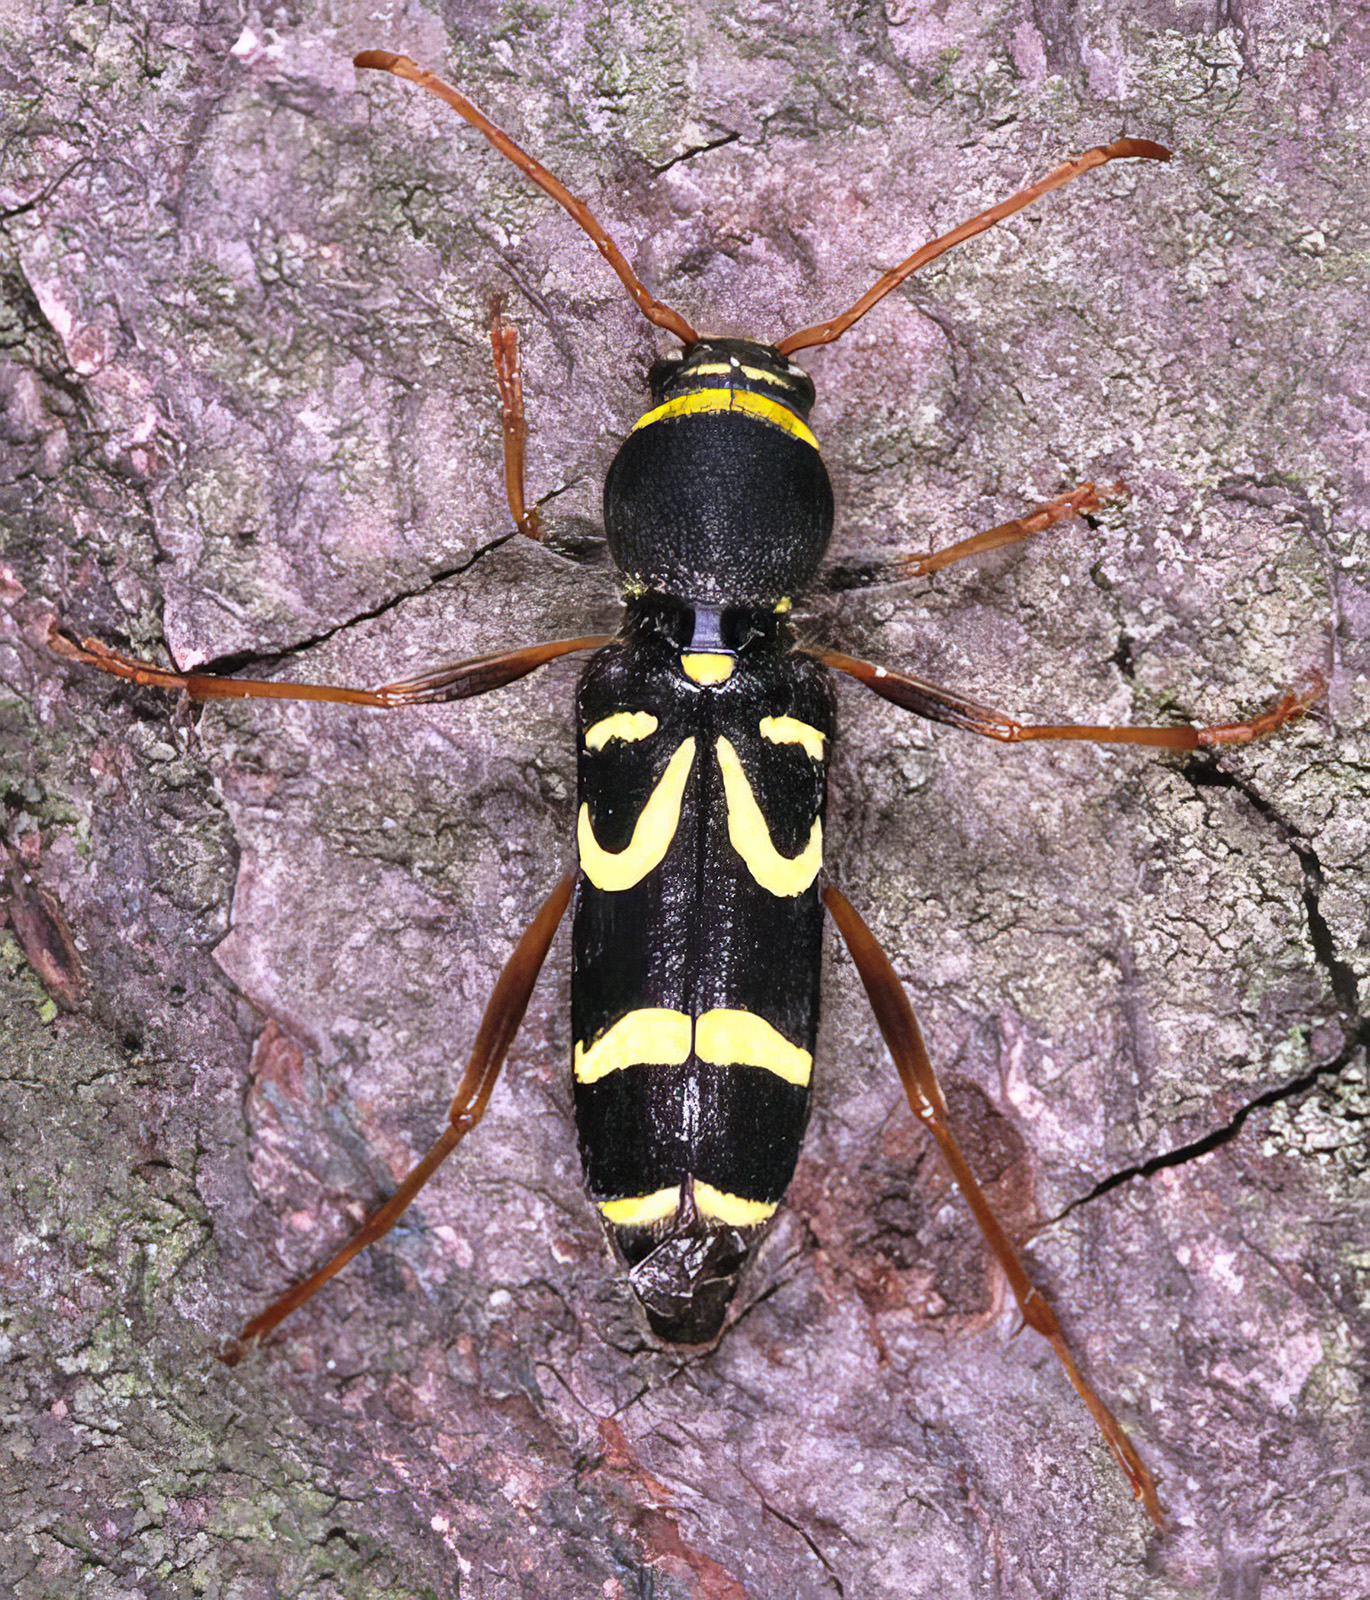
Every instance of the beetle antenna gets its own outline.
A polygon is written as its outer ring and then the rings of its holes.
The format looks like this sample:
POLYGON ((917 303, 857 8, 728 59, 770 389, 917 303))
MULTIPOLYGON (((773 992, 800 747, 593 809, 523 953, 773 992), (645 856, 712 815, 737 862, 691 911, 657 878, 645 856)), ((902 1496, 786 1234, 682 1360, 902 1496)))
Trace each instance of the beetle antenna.
POLYGON ((885 274, 857 301, 838 317, 789 335, 779 341, 775 348, 787 356, 798 350, 835 341, 915 271, 931 263, 953 247, 973 237, 1086 172, 1117 159, 1136 158, 1169 162, 1172 154, 1165 147, 1148 140, 1123 138, 1104 146, 1094 147, 1079 157, 1065 163, 1034 184, 925 245, 898 266, 885 274))
POLYGON ((416 84, 446 102, 531 180, 566 211, 595 244, 603 258, 608 262, 648 321, 679 338, 687 348, 698 342, 699 335, 681 315, 653 297, 634 273, 617 245, 584 203, 572 194, 554 175, 524 151, 457 90, 404 55, 372 49, 354 56, 355 68, 385 71, 416 84))

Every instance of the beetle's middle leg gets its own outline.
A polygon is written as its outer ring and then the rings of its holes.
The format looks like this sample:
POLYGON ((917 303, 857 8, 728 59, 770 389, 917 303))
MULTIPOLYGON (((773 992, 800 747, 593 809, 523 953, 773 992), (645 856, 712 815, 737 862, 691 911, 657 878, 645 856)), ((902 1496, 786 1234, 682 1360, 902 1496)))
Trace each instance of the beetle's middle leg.
POLYGON ((241 678, 209 672, 181 673, 115 650, 88 636, 78 640, 66 633, 57 618, 50 619, 45 642, 55 655, 141 686, 182 693, 193 700, 264 698, 351 704, 385 709, 471 698, 505 686, 567 653, 596 649, 609 642, 612 636, 598 635, 545 642, 440 665, 413 677, 370 688, 241 678))
POLYGON ((1132 726, 1037 723, 1021 723, 996 708, 905 673, 830 650, 816 648, 810 653, 829 667, 848 674, 876 694, 924 718, 1005 743, 1054 740, 1133 745, 1184 752, 1250 743, 1305 715, 1328 691, 1324 674, 1314 671, 1303 688, 1290 693, 1245 721, 1214 725, 1132 726))
POLYGON ((834 564, 822 575, 822 586, 830 592, 902 582, 927 575, 958 562, 1027 539, 1063 522, 1101 509, 1107 504, 1127 496, 1127 488, 1121 481, 1101 488, 1092 483, 1085 483, 1033 508, 1029 512, 935 552, 913 553, 882 561, 845 560, 834 564))

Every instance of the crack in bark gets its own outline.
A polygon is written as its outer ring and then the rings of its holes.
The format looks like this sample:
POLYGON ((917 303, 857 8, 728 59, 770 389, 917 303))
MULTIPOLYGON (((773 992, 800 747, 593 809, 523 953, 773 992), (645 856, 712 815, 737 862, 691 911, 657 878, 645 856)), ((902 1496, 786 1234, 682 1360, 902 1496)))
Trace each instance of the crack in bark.
POLYGON ((1370 1020, 1359 1009, 1359 984, 1352 966, 1337 956, 1335 942, 1320 909, 1320 895, 1324 882, 1321 862, 1311 841, 1254 786, 1208 759, 1193 757, 1178 768, 1194 788, 1228 789, 1242 795, 1262 819, 1272 825, 1299 861, 1304 879, 1303 900, 1314 957, 1326 974, 1329 987, 1343 1019, 1346 1040, 1336 1057, 1256 1096, 1240 1107, 1223 1125, 1194 1140, 1114 1172, 1064 1207, 1050 1222, 1056 1222, 1134 1178, 1148 1178, 1159 1171, 1191 1162, 1237 1139, 1253 1112, 1302 1096, 1325 1078, 1335 1078, 1370 1049, 1370 1020))
POLYGON ((437 570, 422 584, 398 591, 373 607, 362 610, 322 630, 271 651, 242 650, 210 659, 194 668, 198 673, 220 675, 238 674, 246 669, 270 668, 328 642, 338 635, 363 623, 381 618, 408 601, 430 594, 444 583, 463 575, 483 559, 519 535, 517 530, 512 529, 480 546, 464 561, 437 570))
POLYGON ((663 164, 650 166, 648 169, 652 177, 658 177, 676 165, 741 140, 741 135, 734 131, 704 143, 688 147, 678 155, 663 164))
POLYGON ((29 199, 8 207, 0 207, 0 223, 6 223, 42 206, 52 200, 63 185, 85 166, 95 166, 91 155, 83 154, 74 159, 69 165, 47 182, 44 187, 29 199))
POLYGON ((1212 762, 1190 758, 1180 769, 1193 787, 1228 789, 1241 794, 1263 819, 1272 825, 1299 861, 1304 879, 1303 899, 1314 956, 1327 975, 1329 986, 1351 1034, 1367 1025, 1359 1010, 1359 982, 1350 964, 1337 958, 1335 942, 1320 909, 1320 895, 1325 883, 1321 863, 1312 842, 1268 800, 1254 786, 1212 762))
POLYGON ((773 1517, 783 1525, 789 1528, 801 1538, 821 1565, 830 1585, 839 1597, 844 1597, 846 1592, 842 1581, 818 1544, 799 1522, 782 1511, 771 1502, 761 1488, 743 1469, 740 1474, 757 1496, 763 1512, 773 1517))
POLYGON ((1111 1174, 1065 1206, 1042 1227, 1050 1226, 1064 1219, 1074 1211, 1135 1178, 1149 1178, 1159 1171, 1193 1161, 1235 1140, 1252 1114, 1258 1110, 1296 1098, 1313 1088, 1324 1078, 1336 1078, 1365 1051, 1370 1050, 1370 1022, 1362 1021, 1352 1032, 1343 1050, 1334 1058, 1285 1083, 1263 1092, 1240 1107, 1226 1123, 1195 1140, 1111 1174))

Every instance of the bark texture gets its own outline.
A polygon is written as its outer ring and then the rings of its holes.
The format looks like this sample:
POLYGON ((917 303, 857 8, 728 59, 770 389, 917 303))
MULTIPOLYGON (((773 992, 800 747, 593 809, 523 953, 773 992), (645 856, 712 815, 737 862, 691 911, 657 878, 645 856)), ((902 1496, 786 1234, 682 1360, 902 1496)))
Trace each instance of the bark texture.
POLYGON ((603 1597, 1349 1600, 1370 1591, 1366 1021, 1370 583, 1365 256, 1370 29, 1364 9, 1318 4, 903 3, 414 4, 132 4, 0 4, 0 775, 8 914, 0 938, 3 1589, 18 1597, 603 1597), (148 653, 364 685, 500 646, 614 626, 616 587, 596 539, 599 488, 657 342, 573 225, 442 108, 387 78, 355 82, 355 49, 397 48, 453 78, 595 208, 654 291, 704 329, 774 337, 839 310, 913 247, 1077 150, 1128 132, 1173 146, 1174 163, 1107 168, 962 250, 810 361, 845 555, 945 544, 1086 478, 1131 486, 1120 509, 922 583, 812 602, 807 634, 1044 720, 1229 720, 1323 669, 1332 682, 1325 711, 1261 746, 1191 761, 1067 746, 1009 750, 926 726, 851 688, 833 782, 832 872, 894 952, 976 1159, 1054 1302, 1092 1376, 1160 1474, 1174 1530, 1153 1536, 1049 1353, 1015 1321, 940 1165, 913 1128, 848 963, 831 951, 816 1110, 796 1186, 716 1352, 682 1358, 642 1335, 583 1196, 569 1115, 566 944, 554 953, 490 1115, 396 1233, 236 1372, 213 1359, 221 1339, 330 1250, 435 1134, 500 963, 570 857, 572 663, 467 707, 376 713, 265 704, 187 715, 164 698, 70 669, 40 648, 47 614, 148 653), (552 532, 545 549, 508 537, 486 320, 496 291, 523 333, 532 489, 552 532))

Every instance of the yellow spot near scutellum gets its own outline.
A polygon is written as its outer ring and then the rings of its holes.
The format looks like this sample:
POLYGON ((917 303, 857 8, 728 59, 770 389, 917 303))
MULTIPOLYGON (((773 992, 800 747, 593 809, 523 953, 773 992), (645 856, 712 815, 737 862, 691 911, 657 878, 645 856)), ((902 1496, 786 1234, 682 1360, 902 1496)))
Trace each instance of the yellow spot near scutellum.
POLYGON ((637 742, 650 736, 658 728, 658 720, 650 711, 617 712, 592 724, 585 732, 585 743, 588 750, 597 751, 612 740, 621 740, 625 742, 637 742))
POLYGON ((644 1008, 625 1014, 590 1045, 577 1041, 573 1055, 573 1074, 576 1081, 585 1084, 593 1083, 613 1072, 637 1065, 680 1065, 686 1062, 691 1052, 692 1020, 688 1014, 665 1008, 644 1008))
POLYGON ((682 669, 686 676, 699 685, 709 687, 723 683, 732 675, 736 659, 730 654, 710 652, 683 653, 680 659, 682 669))
POLYGON ((619 892, 635 886, 665 858, 678 828, 685 787, 694 761, 696 740, 690 736, 678 747, 639 815, 630 843, 620 852, 605 851, 595 838, 587 802, 582 804, 578 817, 577 838, 581 870, 595 887, 606 892, 619 892))
POLYGON ((775 744, 798 744, 815 760, 823 760, 825 736, 821 731, 798 719, 787 716, 761 718, 758 728, 763 738, 775 744))
POLYGON ((762 1068, 795 1085, 804 1086, 810 1081, 813 1060, 810 1052, 793 1044, 763 1018, 741 1009, 715 1008, 696 1018, 694 1050, 702 1061, 719 1066, 749 1066, 762 1068))
POLYGON ((724 784, 730 842, 759 886, 778 896, 796 897, 812 884, 822 866, 822 824, 816 816, 813 821, 808 842, 800 853, 792 858, 781 855, 776 849, 740 760, 730 741, 719 735, 715 746, 724 784))

